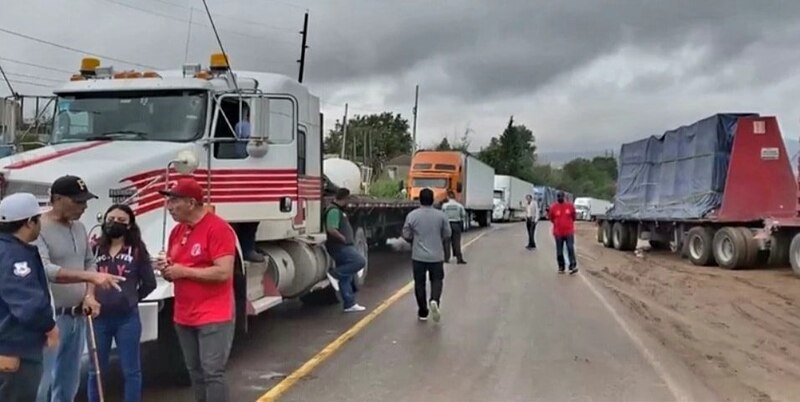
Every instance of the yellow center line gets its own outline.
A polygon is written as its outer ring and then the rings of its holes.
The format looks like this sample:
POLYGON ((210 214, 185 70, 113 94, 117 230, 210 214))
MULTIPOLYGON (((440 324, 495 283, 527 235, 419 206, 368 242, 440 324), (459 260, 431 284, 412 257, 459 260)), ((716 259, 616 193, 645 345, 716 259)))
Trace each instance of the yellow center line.
MULTIPOLYGON (((412 290, 414 286, 413 280, 402 287, 391 296, 385 300, 375 309, 315 355, 283 380, 260 397, 256 402, 271 402, 275 401, 289 390, 301 379, 309 374, 320 364, 329 358, 354 336, 360 332, 372 321, 392 305, 412 290)), ((495 230, 494 228, 485 231, 472 239, 462 246, 462 250, 468 247, 485 235, 495 230)))

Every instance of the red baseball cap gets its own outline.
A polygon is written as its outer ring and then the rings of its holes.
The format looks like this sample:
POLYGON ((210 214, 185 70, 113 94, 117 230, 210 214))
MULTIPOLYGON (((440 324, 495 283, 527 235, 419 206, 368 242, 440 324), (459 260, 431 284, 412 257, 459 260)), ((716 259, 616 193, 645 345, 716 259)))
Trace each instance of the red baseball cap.
POLYGON ((192 178, 182 178, 177 180, 173 186, 168 190, 162 190, 158 192, 161 194, 167 196, 185 198, 191 198, 199 202, 202 202, 203 196, 203 190, 199 183, 192 178))

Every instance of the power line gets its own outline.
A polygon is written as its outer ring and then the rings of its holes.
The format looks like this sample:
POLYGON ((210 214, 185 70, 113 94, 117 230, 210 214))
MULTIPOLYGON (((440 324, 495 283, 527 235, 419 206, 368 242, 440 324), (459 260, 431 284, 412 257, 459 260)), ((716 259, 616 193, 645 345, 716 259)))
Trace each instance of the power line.
POLYGON ((17 94, 14 90, 12 85, 11 85, 10 81, 6 75, 5 70, 0 65, 0 72, 2 75, 12 95, 16 96, 17 94))
POLYGON ((32 75, 24 74, 20 73, 8 72, 7 75, 12 76, 26 78, 35 79, 43 81, 50 81, 55 83, 59 83, 63 82, 63 80, 59 80, 32 75))
MULTIPOLYGON (((212 13, 213 16, 218 17, 229 19, 233 21, 237 21, 262 27, 287 33, 295 31, 288 27, 283 27, 266 24, 238 17, 222 14, 216 13, 212 13)), ((177 8, 188 9, 192 9, 200 11, 202 10, 191 6, 187 6, 173 3, 169 1, 163 0, 149 0, 156 2, 172 6, 177 8)))
POLYGON ((152 69, 159 69, 156 67, 137 63, 100 54, 95 52, 91 52, 67 46, 30 36, 2 28, 0 28, 0 32, 26 39, 40 43, 82 54, 93 54, 102 58, 127 64, 152 69))
MULTIPOLYGON (((187 23, 208 28, 210 26, 203 24, 194 22, 167 14, 165 14, 127 4, 113 0, 100 0, 102 1, 114 4, 141 12, 180 22, 187 23)), ((263 39, 265 36, 257 36, 229 29, 225 29, 224 31, 230 33, 253 39, 263 39)), ((288 43, 294 45, 292 42, 276 40, 278 42, 288 43)))
MULTIPOLYGON (((29 82, 31 81, 19 80, 8 80, 11 82, 19 84, 30 85, 40 87, 48 88, 52 88, 54 86, 52 85, 47 85, 39 83, 29 82)), ((12 91, 12 94, 16 94, 16 93, 12 91)))
POLYGON ((1 60, 13 63, 35 67, 47 70, 69 74, 73 74, 73 71, 65 70, 33 63, 18 60, 2 57, 0 57, 0 61, 1 60))

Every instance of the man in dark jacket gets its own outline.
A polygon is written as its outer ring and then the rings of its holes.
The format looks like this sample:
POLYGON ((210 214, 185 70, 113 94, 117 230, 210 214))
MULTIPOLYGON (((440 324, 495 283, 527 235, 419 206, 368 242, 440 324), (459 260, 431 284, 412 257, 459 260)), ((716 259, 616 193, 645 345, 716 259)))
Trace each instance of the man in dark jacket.
POLYGON ((33 195, 29 193, 17 193, 7 197, 0 202, 0 401, 34 401, 42 374, 42 361, 43 349, 46 344, 51 347, 57 345, 58 333, 48 283, 43 263, 36 247, 30 244, 38 237, 41 229, 40 215, 48 209, 42 209, 33 195))

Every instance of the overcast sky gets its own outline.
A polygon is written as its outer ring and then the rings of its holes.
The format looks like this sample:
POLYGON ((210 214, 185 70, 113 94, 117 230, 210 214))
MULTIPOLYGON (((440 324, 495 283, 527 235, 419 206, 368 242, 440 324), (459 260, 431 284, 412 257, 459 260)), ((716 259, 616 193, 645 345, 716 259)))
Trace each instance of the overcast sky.
MULTIPOLYGON (((349 102, 351 115, 389 110, 411 118, 415 84, 421 85, 417 141, 424 146, 471 128, 474 149, 501 132, 510 115, 533 130, 542 151, 581 151, 619 148, 620 143, 687 124, 717 112, 755 112, 778 116, 785 138, 795 142, 800 132, 800 2, 796 0, 500 0, 494 1, 394 0, 207 0, 234 68, 273 71, 296 77, 303 12, 311 11, 305 82, 320 97, 328 128, 342 115, 345 102, 349 102)), ((176 69, 184 62, 190 13, 193 19, 188 60, 208 64, 208 55, 218 49, 200 0, 0 0, 0 61, 21 93, 44 93, 64 79, 78 67, 82 53, 57 48, 4 32, 10 31, 101 55, 105 63, 120 68, 133 67, 107 57, 162 68, 176 69), (49 70, 18 63, 31 63, 57 69, 49 70)), ((10 93, 3 84, 0 96, 10 93)))

